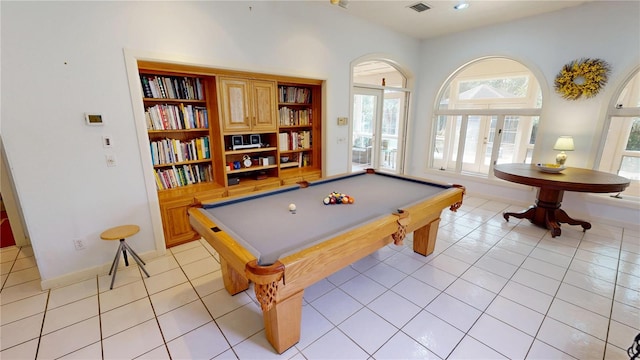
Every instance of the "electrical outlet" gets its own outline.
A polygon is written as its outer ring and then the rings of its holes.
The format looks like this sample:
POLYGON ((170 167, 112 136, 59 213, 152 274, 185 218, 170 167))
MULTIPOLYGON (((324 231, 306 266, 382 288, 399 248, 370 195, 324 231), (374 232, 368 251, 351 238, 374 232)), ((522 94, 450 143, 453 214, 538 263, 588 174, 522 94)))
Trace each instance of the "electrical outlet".
POLYGON ((74 244, 76 250, 81 250, 85 249, 85 245, 83 240, 81 239, 75 239, 73 240, 74 244))
POLYGON ((108 167, 112 167, 117 166, 117 162, 116 158, 114 154, 106 154, 105 156, 107 165, 108 167))

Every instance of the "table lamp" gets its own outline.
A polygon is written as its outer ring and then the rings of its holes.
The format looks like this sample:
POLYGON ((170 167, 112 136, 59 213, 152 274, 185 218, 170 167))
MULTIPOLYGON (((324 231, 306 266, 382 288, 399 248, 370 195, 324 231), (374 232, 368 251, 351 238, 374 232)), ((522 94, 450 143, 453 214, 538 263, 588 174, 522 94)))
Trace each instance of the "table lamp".
POLYGON ((567 158, 565 151, 574 151, 574 142, 572 136, 560 136, 557 140, 555 144, 553 149, 561 151, 556 157, 556 163, 559 165, 564 165, 567 158))

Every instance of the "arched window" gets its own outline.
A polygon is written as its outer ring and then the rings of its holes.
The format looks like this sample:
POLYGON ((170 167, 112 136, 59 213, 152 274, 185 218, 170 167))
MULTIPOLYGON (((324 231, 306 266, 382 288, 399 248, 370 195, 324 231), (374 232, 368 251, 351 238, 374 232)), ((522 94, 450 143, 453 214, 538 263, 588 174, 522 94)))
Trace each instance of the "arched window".
POLYGON ((436 105, 434 127, 431 142, 433 150, 430 157, 429 167, 442 170, 488 176, 494 164, 505 163, 531 163, 536 134, 542 103, 541 91, 538 81, 529 69, 520 63, 510 59, 493 57, 481 59, 468 64, 452 75, 441 91, 436 105))
POLYGON ((402 160, 404 156, 404 130, 407 120, 409 95, 409 91, 406 87, 407 79, 401 71, 389 62, 382 60, 365 60, 353 65, 352 79, 353 87, 353 108, 351 142, 352 147, 351 158, 351 170, 355 171, 370 167, 398 173, 402 172, 402 160))
POLYGON ((630 185, 623 194, 632 196, 640 197, 640 69, 637 69, 622 87, 616 99, 609 108, 607 117, 608 129, 603 132, 603 143, 598 170, 614 173, 632 180, 630 185))

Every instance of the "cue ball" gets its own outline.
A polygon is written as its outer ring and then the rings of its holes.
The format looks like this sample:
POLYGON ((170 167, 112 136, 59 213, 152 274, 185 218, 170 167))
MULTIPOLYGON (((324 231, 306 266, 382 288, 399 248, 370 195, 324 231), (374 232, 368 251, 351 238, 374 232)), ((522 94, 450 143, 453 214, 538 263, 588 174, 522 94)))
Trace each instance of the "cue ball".
POLYGON ((296 209, 296 205, 292 203, 288 206, 289 211, 295 211, 296 209))

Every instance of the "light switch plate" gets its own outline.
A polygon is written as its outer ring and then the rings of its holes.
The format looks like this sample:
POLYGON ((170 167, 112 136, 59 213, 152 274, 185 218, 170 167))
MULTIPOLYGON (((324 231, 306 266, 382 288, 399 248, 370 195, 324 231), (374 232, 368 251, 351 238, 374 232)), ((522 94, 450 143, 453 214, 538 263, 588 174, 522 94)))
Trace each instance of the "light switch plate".
POLYGON ((110 135, 103 135, 102 138, 102 143, 104 148, 111 148, 113 144, 112 145, 112 140, 110 135))
POLYGON ((338 117, 337 120, 337 125, 340 126, 344 126, 348 124, 348 118, 346 117, 338 117))

